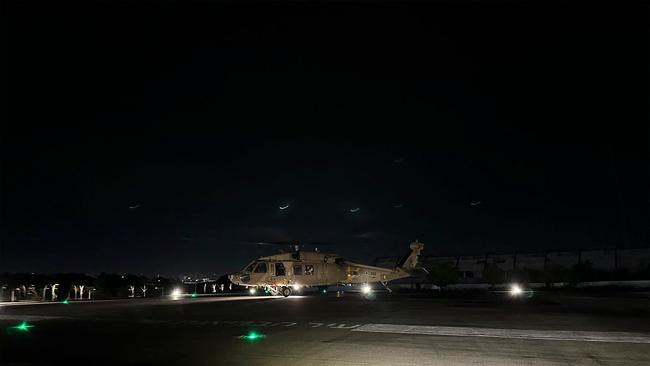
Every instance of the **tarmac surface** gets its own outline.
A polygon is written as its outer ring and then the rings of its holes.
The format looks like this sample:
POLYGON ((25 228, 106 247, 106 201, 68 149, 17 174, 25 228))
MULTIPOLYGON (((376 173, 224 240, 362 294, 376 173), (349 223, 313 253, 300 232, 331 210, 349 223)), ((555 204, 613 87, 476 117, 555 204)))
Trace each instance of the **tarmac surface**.
POLYGON ((537 292, 531 297, 512 298, 506 293, 478 292, 450 298, 404 293, 376 294, 369 300, 356 293, 347 293, 339 299, 335 293, 288 297, 223 295, 178 299, 139 299, 10 305, 0 303, 0 365, 41 365, 60 364, 109 365, 131 364, 138 365, 469 365, 650 365, 650 301, 647 294, 626 293, 609 295, 575 295, 537 292), (251 334, 259 335, 257 339, 243 339, 251 334))

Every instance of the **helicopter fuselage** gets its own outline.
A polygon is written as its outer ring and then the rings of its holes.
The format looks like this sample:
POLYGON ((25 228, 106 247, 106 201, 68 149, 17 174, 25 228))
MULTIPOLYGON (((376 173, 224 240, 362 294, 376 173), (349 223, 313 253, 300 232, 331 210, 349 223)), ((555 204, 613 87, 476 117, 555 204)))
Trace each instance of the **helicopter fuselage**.
POLYGON ((411 275, 409 270, 415 266, 419 253, 423 246, 419 243, 413 243, 417 246, 411 245, 412 253, 407 260, 404 266, 393 269, 372 266, 350 262, 335 254, 327 254, 319 252, 299 251, 258 258, 239 272, 229 276, 230 280, 235 284, 248 287, 277 288, 288 288, 297 289, 304 286, 322 286, 344 284, 353 284, 384 283, 411 275), (409 259, 414 256, 414 261, 409 259))

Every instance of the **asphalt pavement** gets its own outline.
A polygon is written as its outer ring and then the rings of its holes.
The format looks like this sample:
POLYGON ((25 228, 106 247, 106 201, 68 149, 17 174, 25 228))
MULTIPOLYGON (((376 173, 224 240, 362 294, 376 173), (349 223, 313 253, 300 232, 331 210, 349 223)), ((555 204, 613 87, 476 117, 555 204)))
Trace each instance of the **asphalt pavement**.
POLYGON ((513 299, 506 293, 479 292, 445 299, 423 294, 379 293, 368 299, 357 293, 347 293, 340 298, 334 293, 288 297, 224 295, 177 299, 135 299, 18 305, 0 305, 0 365, 39 365, 62 364, 107 365, 320 365, 650 365, 650 301, 647 296, 617 294, 613 296, 540 293, 513 299))

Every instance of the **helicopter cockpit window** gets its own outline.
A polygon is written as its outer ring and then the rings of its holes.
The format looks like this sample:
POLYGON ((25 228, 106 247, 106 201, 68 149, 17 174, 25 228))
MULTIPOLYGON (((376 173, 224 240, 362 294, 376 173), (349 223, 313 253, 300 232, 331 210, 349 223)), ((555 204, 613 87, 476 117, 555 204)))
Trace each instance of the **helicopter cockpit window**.
POLYGON ((284 263, 276 263, 275 266, 275 275, 278 276, 285 276, 285 268, 283 264, 284 263))
POLYGON ((254 273, 267 273, 267 267, 266 263, 262 262, 255 267, 254 273))
POLYGON ((314 273, 314 266, 312 265, 305 265, 305 275, 313 275, 314 273))
POLYGON ((296 275, 303 275, 302 266, 303 265, 294 265, 293 268, 293 274, 296 275))
POLYGON ((257 262, 254 262, 250 264, 244 269, 243 273, 244 272, 252 272, 254 267, 255 267, 256 263, 257 262))

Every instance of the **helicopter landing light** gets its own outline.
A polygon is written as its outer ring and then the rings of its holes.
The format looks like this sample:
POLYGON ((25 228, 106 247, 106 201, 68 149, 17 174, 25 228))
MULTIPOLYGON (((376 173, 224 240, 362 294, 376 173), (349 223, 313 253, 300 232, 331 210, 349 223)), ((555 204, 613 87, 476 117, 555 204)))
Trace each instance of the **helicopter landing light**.
POLYGON ((511 296, 517 296, 521 295, 523 291, 519 285, 517 284, 513 284, 510 289, 510 292, 511 296))
POLYGON ((171 296, 172 300, 178 300, 181 296, 181 290, 178 288, 176 288, 172 291, 171 296))

